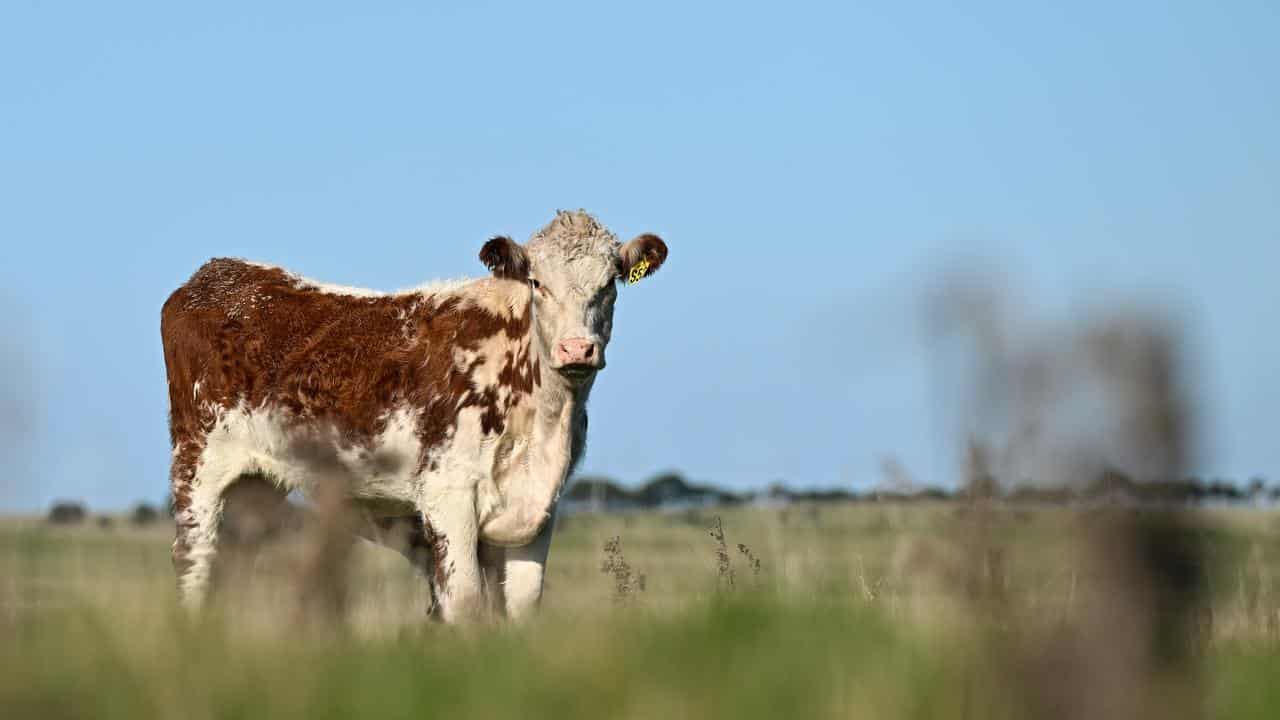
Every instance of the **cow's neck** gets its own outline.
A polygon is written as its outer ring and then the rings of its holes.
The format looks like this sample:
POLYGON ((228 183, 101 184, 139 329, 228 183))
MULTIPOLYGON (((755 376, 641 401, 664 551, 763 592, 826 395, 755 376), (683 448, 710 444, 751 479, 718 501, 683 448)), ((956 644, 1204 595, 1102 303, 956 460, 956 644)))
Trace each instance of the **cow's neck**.
POLYGON ((539 363, 540 381, 535 387, 534 398, 537 409, 537 427, 547 432, 559 434, 560 430, 567 428, 576 414, 584 410, 594 379, 574 386, 569 384, 556 370, 552 369, 544 357, 539 363))
MULTIPOLYGON (((490 518, 483 521, 481 533, 484 540, 497 545, 523 545, 531 541, 548 517, 552 506, 575 460, 575 434, 580 431, 582 418, 593 379, 576 386, 569 385, 551 366, 546 357, 539 357, 539 376, 532 395, 534 415, 527 451, 527 462, 515 467, 502 485, 503 507, 490 518)), ((535 347, 530 352, 541 355, 535 347)))

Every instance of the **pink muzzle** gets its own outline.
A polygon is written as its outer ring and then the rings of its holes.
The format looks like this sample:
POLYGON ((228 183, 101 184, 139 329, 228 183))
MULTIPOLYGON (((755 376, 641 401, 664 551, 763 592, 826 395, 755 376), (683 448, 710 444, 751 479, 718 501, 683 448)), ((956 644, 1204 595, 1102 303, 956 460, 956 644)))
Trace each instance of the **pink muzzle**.
POLYGON ((596 343, 584 338, 571 338, 558 342, 555 349, 555 359, 559 365, 588 365, 594 367, 599 367, 602 354, 596 343))

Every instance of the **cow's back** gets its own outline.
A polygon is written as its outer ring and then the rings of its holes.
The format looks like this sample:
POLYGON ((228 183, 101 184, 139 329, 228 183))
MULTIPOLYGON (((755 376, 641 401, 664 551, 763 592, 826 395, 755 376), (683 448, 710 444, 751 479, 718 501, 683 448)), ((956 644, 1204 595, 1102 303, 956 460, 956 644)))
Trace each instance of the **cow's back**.
POLYGON ((251 407, 274 405, 300 418, 341 420, 345 430, 358 434, 376 431, 376 418, 404 385, 409 362, 405 323, 413 296, 357 295, 327 292, 305 284, 283 270, 230 259, 212 259, 167 299, 162 311, 161 326, 171 403, 171 432, 176 436, 206 428, 216 410, 243 403, 251 407))

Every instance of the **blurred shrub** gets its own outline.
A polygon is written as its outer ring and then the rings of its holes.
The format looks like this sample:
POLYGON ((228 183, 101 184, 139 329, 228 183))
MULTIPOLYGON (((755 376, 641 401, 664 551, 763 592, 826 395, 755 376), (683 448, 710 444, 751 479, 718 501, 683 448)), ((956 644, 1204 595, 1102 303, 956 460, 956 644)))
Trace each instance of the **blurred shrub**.
POLYGON ((156 507, 148 503, 143 502, 137 504, 130 513, 130 522, 136 526, 146 526, 157 522, 160 518, 160 512, 156 507))
POLYGON ((88 515, 87 510, 83 504, 75 501, 58 501, 53 504, 46 519, 50 524, 63 525, 70 525, 83 523, 88 515))

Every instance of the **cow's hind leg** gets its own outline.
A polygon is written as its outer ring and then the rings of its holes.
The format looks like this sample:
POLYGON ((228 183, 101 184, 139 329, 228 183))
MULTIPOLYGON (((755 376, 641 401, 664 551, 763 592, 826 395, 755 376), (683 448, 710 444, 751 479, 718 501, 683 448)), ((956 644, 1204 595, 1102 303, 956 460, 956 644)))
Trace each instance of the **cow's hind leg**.
MULTIPOLYGON (((228 489, 236 485, 242 476, 241 468, 235 463, 224 462, 213 466, 199 464, 200 445, 180 445, 175 453, 171 479, 176 532, 173 547, 173 561, 178 581, 179 598, 185 607, 196 611, 204 606, 213 590, 228 489)), ((265 484, 260 475, 249 473, 245 477, 252 477, 265 484)))
POLYGON ((244 587, 251 580, 258 557, 263 548, 287 529, 298 530, 301 518, 295 517, 295 510, 287 503, 287 494, 263 474, 242 475, 222 492, 223 507, 217 527, 217 561, 210 586, 213 592, 220 593, 223 586, 244 587))
POLYGON ((177 520, 177 534, 173 548, 174 565, 178 576, 179 597, 184 606, 192 610, 199 610, 205 603, 212 587, 214 567, 218 549, 218 532, 223 503, 221 496, 203 497, 198 493, 193 493, 191 500, 177 520))
POLYGON ((172 548, 172 559, 177 581, 180 601, 188 608, 197 609, 204 604, 212 578, 212 566, 216 551, 217 527, 222 508, 220 494, 212 497, 199 491, 197 483, 197 466, 202 445, 193 441, 187 441, 176 444, 171 471, 171 500, 175 523, 175 537, 172 548))

